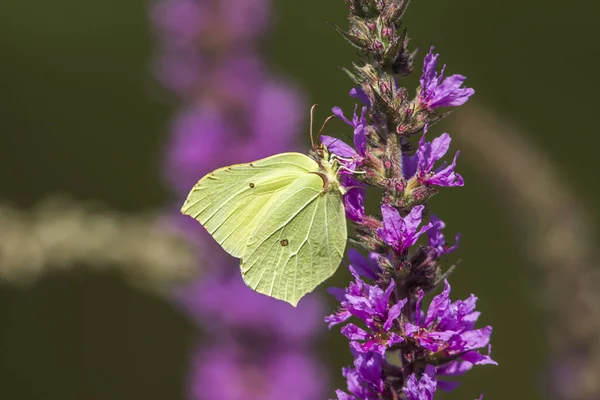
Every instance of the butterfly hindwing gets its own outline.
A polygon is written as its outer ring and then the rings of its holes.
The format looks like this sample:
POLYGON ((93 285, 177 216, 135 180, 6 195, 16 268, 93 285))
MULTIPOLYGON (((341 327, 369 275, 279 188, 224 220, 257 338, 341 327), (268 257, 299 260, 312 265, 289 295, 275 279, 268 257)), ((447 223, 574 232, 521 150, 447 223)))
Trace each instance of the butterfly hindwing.
POLYGON ((343 203, 339 191, 324 191, 324 181, 318 174, 306 174, 280 193, 276 202, 265 217, 257 224, 241 260, 242 274, 246 283, 254 290, 296 305, 300 298, 313 290, 336 271, 342 259, 347 237, 346 224, 343 203))

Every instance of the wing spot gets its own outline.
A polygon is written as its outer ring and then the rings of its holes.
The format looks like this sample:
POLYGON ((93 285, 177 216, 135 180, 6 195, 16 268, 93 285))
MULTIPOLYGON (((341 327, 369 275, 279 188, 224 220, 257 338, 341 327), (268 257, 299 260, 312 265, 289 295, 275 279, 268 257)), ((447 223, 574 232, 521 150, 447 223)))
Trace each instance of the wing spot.
POLYGON ((249 187, 252 188, 256 187, 255 186, 255 184, 253 183, 249 183, 249 187))
POLYGON ((281 246, 286 247, 284 246, 288 246, 289 242, 287 239, 284 239, 280 241, 281 246))

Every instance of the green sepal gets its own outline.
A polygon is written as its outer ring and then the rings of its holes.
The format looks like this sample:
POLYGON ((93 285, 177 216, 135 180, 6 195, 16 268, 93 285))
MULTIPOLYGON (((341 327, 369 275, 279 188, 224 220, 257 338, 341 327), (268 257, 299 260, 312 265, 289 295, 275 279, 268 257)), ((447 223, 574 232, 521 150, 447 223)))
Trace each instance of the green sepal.
POLYGON ((358 49, 363 50, 363 51, 368 47, 368 43, 367 41, 349 33, 343 30, 333 23, 332 23, 328 21, 327 23, 333 27, 345 40, 358 49))

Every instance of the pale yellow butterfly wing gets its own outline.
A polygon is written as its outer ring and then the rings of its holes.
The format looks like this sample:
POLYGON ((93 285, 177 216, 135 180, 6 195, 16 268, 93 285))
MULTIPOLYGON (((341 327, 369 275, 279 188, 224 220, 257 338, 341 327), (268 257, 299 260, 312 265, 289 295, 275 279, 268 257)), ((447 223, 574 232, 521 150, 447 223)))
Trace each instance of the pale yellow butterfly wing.
POLYGON ((280 193, 269 212, 257 225, 242 257, 241 264, 242 275, 247 285, 259 292, 288 302, 295 306, 301 297, 312 291, 336 271, 343 257, 347 236, 347 231, 344 207, 341 194, 338 190, 324 191, 324 181, 318 174, 305 174, 280 193))
POLYGON ((206 175, 194 186, 181 209, 182 213, 191 216, 200 222, 221 246, 230 254, 238 258, 243 256, 247 243, 258 224, 269 220, 269 210, 278 202, 277 197, 300 178, 308 174, 319 177, 311 173, 319 170, 318 164, 306 155, 298 153, 282 153, 250 163, 234 165, 216 170, 206 175))

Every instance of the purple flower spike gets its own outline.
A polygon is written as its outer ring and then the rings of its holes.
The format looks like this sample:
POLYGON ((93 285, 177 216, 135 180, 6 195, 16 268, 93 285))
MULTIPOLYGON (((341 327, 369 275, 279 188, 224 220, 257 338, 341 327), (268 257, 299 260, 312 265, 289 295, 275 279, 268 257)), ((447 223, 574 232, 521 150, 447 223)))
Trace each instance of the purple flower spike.
POLYGON ((437 76, 436 67, 439 54, 433 54, 433 45, 424 60, 423 73, 420 79, 421 87, 420 102, 426 107, 432 109, 440 107, 454 107, 462 105, 474 94, 474 89, 463 87, 466 77, 459 75, 452 75, 446 78, 443 77, 446 65, 443 67, 441 73, 437 76))
POLYGON ((437 69, 439 56, 432 46, 424 61, 423 72, 415 98, 407 100, 408 89, 401 86, 398 78, 412 72, 412 55, 405 32, 393 28, 393 23, 400 25, 402 16, 395 1, 381 1, 379 13, 388 17, 390 25, 379 30, 371 16, 356 11, 364 1, 347 1, 354 23, 366 28, 353 31, 352 43, 361 49, 361 59, 348 74, 359 84, 349 92, 357 104, 351 116, 338 107, 333 108, 334 115, 353 128, 353 143, 326 136, 320 137, 330 156, 344 166, 337 170, 346 193, 344 199, 347 218, 357 224, 356 243, 361 249, 374 250, 367 258, 353 248, 348 251, 351 272, 355 279, 344 289, 335 288, 330 290, 340 304, 335 313, 325 318, 330 327, 340 324, 342 334, 349 340, 355 361, 354 367, 342 369, 348 388, 336 392, 338 400, 433 400, 436 390, 453 390, 459 383, 442 377, 463 374, 477 365, 496 364, 491 358, 489 345, 492 327, 475 327, 480 314, 475 308, 477 299, 474 295, 462 301, 451 301, 449 284, 426 305, 424 295, 436 289, 447 268, 443 265, 444 257, 458 249, 459 234, 453 244, 444 237, 445 223, 435 216, 423 221, 423 212, 430 197, 438 192, 437 187, 464 186, 464 179, 455 171, 459 151, 448 160, 451 138, 447 133, 426 142, 427 127, 439 120, 438 108, 461 106, 474 94, 474 90, 464 86, 466 77, 459 75, 444 76, 445 68, 437 69), (366 215, 363 205, 366 187, 380 189, 381 216, 366 215), (379 67, 386 56, 386 43, 395 43, 393 59, 389 60, 394 77, 390 76, 379 67), (417 146, 412 137, 421 130, 425 132, 417 146), (420 236, 427 232, 427 244, 420 236))
POLYGON ((377 233, 384 241, 395 249, 399 253, 404 253, 407 249, 415 244, 420 236, 431 228, 431 224, 427 224, 418 230, 422 217, 423 205, 415 206, 405 218, 402 218, 397 210, 390 205, 384 204, 381 208, 383 219, 383 227, 378 229, 377 233))
POLYGON ((435 249, 438 257, 449 254, 456 250, 458 246, 460 236, 458 233, 456 236, 456 241, 454 245, 450 246, 446 243, 445 238, 441 230, 445 228, 445 223, 434 215, 431 215, 430 222, 432 227, 427 233, 429 238, 428 245, 435 249))
POLYGON ((414 373, 408 378, 404 387, 402 390, 406 396, 407 400, 432 400, 434 396, 437 387, 436 372, 435 366, 427 365, 424 374, 419 381, 414 373))
MULTIPOLYGON (((444 133, 430 142, 425 142, 425 132, 419 143, 419 148, 416 154, 412 159, 417 158, 417 169, 416 173, 419 180, 422 184, 446 187, 460 186, 464 186, 464 181, 461 175, 454 172, 456 162, 459 152, 456 153, 451 166, 444 163, 438 168, 434 170, 434 164, 442 158, 447 152, 451 142, 450 134, 444 133)), ((408 165, 413 161, 410 159, 408 165)))

